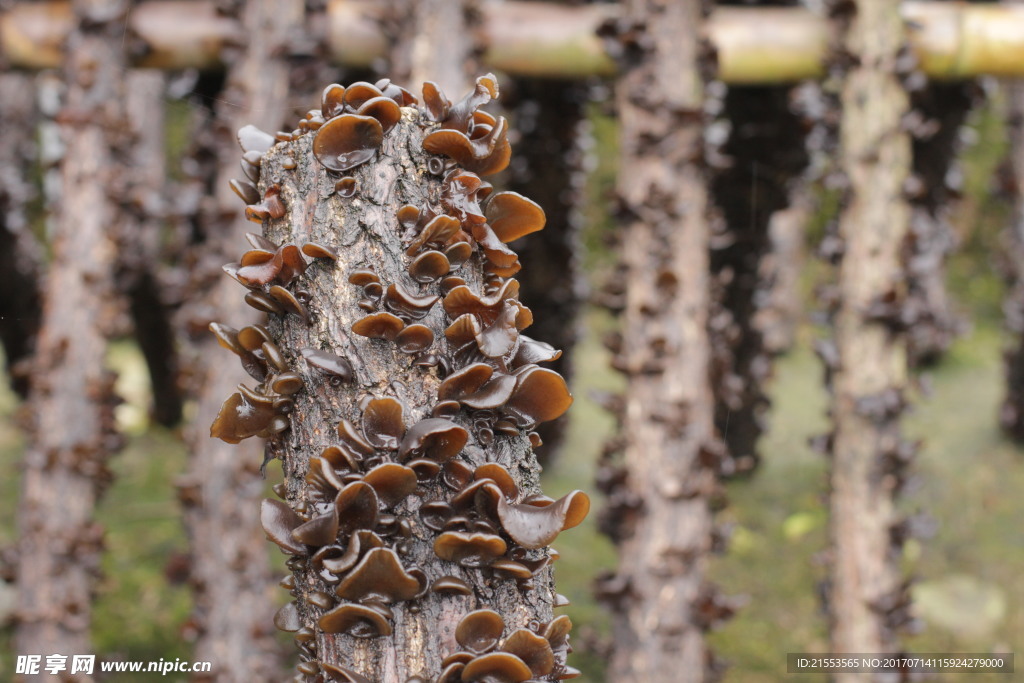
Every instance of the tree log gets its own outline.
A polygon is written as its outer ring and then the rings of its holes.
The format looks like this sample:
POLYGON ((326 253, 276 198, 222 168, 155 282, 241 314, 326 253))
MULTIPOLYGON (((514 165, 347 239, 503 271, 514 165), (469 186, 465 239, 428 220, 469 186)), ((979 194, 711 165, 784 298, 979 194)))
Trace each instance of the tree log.
MULTIPOLYGON (((907 276, 902 252, 910 224, 910 208, 904 193, 911 166, 911 141, 903 123, 910 103, 899 77, 912 66, 902 56, 907 45, 898 7, 887 0, 858 0, 835 19, 840 38, 837 54, 849 54, 841 92, 840 161, 849 185, 839 220, 839 234, 844 246, 839 267, 838 306, 834 320, 837 363, 833 365, 831 505, 832 558, 830 588, 831 650, 838 653, 889 653, 899 649, 895 631, 907 618, 907 591, 897 561, 902 544, 894 499, 902 484, 905 467, 915 448, 900 439, 900 415, 905 406, 907 385, 906 338, 896 317, 873 313, 874 306, 905 301, 907 276)), ((860 674, 840 674, 836 681, 862 680, 860 674)))
POLYGON ((625 308, 622 317, 622 343, 614 365, 628 375, 622 415, 623 468, 617 472, 606 464, 602 478, 613 505, 605 514, 614 519, 621 557, 617 575, 604 580, 599 590, 616 608, 613 626, 614 649, 608 680, 668 683, 708 681, 715 676, 703 632, 729 611, 704 579, 713 530, 710 500, 717 488, 715 469, 723 450, 715 434, 710 373, 711 351, 707 325, 711 301, 709 277, 710 232, 708 175, 700 153, 704 134, 704 82, 701 73, 710 56, 699 36, 704 17, 700 0, 632 0, 625 5, 625 17, 607 28, 621 54, 625 69, 615 97, 622 128, 618 191, 622 214, 625 308))
MULTIPOLYGON (((119 40, 122 20, 111 3, 82 1, 75 4, 75 15, 82 23, 67 39, 66 99, 57 118, 64 148, 60 172, 60 200, 53 219, 53 259, 46 282, 42 317, 28 398, 29 440, 24 462, 18 518, 19 538, 17 569, 18 601, 15 646, 18 654, 91 653, 89 633, 93 596, 100 568, 103 533, 93 516, 96 503, 111 478, 106 461, 122 444, 114 426, 114 374, 105 367, 107 344, 117 305, 112 279, 116 257, 114 227, 120 219, 107 191, 118 182, 113 150, 118 146, 117 132, 124 127, 124 69, 119 40)), ((77 673, 68 680, 89 681, 93 677, 77 673)), ((26 680, 43 680, 45 673, 26 680)))

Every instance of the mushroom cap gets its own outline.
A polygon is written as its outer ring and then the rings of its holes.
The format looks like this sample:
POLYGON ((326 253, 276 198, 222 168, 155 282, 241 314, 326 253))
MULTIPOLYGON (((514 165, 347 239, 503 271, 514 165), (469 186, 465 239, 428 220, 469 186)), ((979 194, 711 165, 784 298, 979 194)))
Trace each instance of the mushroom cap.
POLYGON ((432 282, 448 274, 450 267, 449 259, 444 253, 434 250, 429 250, 418 255, 408 267, 408 271, 413 278, 419 282, 424 283, 432 282))
POLYGON ((391 310, 405 318, 416 320, 426 316, 432 306, 441 298, 436 295, 416 295, 410 292, 400 283, 396 283, 389 286, 384 297, 386 306, 391 310))
POLYGON ((477 467, 474 473, 475 480, 489 479, 496 483, 503 494, 508 499, 513 500, 517 499, 519 494, 518 487, 508 470, 503 466, 497 463, 486 463, 477 467))
POLYGON ((274 136, 261 130, 253 125, 246 125, 239 129, 237 133, 237 140, 244 153, 254 152, 258 153, 261 157, 275 144, 276 140, 274 136))
POLYGON ((562 376, 551 370, 534 366, 527 366, 516 373, 517 383, 511 397, 504 407, 504 412, 514 418, 522 426, 528 426, 558 418, 563 414, 574 401, 562 376))
POLYGON ((351 381, 355 376, 351 365, 347 359, 331 352, 307 347, 300 350, 300 353, 309 365, 328 375, 338 377, 343 381, 351 381))
POLYGON ((532 675, 530 668, 518 657, 512 654, 504 652, 494 652, 475 659, 467 664, 462 672, 462 681, 466 683, 522 683, 531 679, 532 675))
POLYGON ((356 194, 358 187, 356 179, 353 177, 347 176, 338 180, 335 184, 335 192, 339 197, 348 198, 353 196, 356 194))
POLYGON ((528 504, 511 504, 503 497, 499 499, 497 507, 498 517, 504 529, 515 542, 526 548, 535 549, 550 545, 561 531, 577 526, 586 517, 590 507, 590 500, 586 493, 577 490, 568 494, 552 504, 545 507, 539 507, 528 504))
POLYGON ((460 621, 456 628, 455 637, 458 644, 465 650, 477 655, 489 652, 496 647, 504 631, 504 621, 500 614, 490 609, 479 609, 465 615, 460 621))
POLYGON ((447 575, 434 580, 431 585, 431 591, 439 593, 452 593, 460 595, 472 595, 472 588, 462 579, 452 575, 447 575))
POLYGON ((275 613, 274 620, 275 627, 282 631, 289 632, 293 632, 298 631, 301 626, 301 621, 296 602, 292 601, 283 606, 275 613))
POLYGON ((397 450, 401 439, 405 431, 404 422, 404 405, 399 401, 390 397, 376 398, 369 401, 363 411, 362 419, 363 433, 369 443, 376 448, 390 450, 397 450))
POLYGON ((510 242, 533 232, 543 229, 546 219, 543 209, 535 202, 515 192, 507 191, 496 194, 490 198, 485 209, 487 221, 495 235, 503 242, 510 242))
POLYGON ((380 124, 385 135, 396 125, 401 118, 401 111, 399 105, 391 98, 382 96, 378 96, 365 101, 357 110, 357 115, 370 116, 376 119, 380 124))
POLYGON ((501 651, 516 655, 520 659, 529 667, 534 677, 541 677, 550 674, 555 664, 554 655, 550 643, 543 637, 526 629, 516 629, 502 644, 501 651))
POLYGON ((232 394, 225 401, 211 426, 210 435, 215 438, 219 438, 228 443, 237 444, 243 439, 258 435, 267 430, 276 415, 271 402, 254 402, 246 395, 239 391, 232 394))
POLYGON ((320 669, 329 675, 331 681, 335 681, 339 683, 373 683, 372 680, 348 668, 329 664, 324 662, 319 662, 320 669))
POLYGON ((421 324, 414 324, 406 326, 396 337, 395 341, 400 351, 409 354, 416 354, 421 353, 430 348, 434 341, 434 332, 428 327, 421 324))
POLYGON ((462 427, 444 418, 425 418, 410 427, 399 447, 399 457, 404 461, 411 458, 432 460, 439 463, 448 461, 460 452, 468 441, 468 432, 462 427))
MULTIPOLYGON (((318 129, 313 142, 313 154, 320 163, 330 171, 341 172, 349 170, 364 163, 372 158, 383 141, 384 130, 380 122, 374 117, 355 114, 343 114, 330 119, 318 129)), ((352 87, 344 93, 347 97, 352 87)))
POLYGON ((374 468, 364 475, 363 481, 373 487, 380 500, 386 507, 390 507, 402 501, 415 490, 418 483, 417 475, 411 468, 395 463, 384 463, 374 468))
POLYGON ((269 499, 264 499, 261 504, 261 524, 269 540, 275 543, 284 551, 293 555, 307 555, 307 550, 305 546, 293 538, 291 532, 302 524, 303 520, 285 503, 269 499))
POLYGON ((506 552, 507 546, 504 540, 499 536, 491 534, 448 531, 439 535, 435 541, 434 548, 436 554, 442 559, 455 562, 465 567, 480 567, 487 566, 506 552))
POLYGON ((359 560, 365 553, 374 548, 384 547, 384 542, 376 533, 361 529, 352 535, 344 552, 338 556, 321 558, 321 563, 323 567, 334 574, 342 574, 354 567, 359 560))
POLYGON ((372 456, 375 452, 374 446, 368 442, 365 438, 348 420, 342 419, 339 423, 337 430, 339 438, 341 438, 345 446, 358 456, 372 456))
POLYGON ((322 94, 321 101, 321 112, 324 119, 329 119, 339 115, 344 112, 344 101, 345 87, 339 84, 335 83, 326 86, 322 94))
POLYGON ((371 549, 335 589, 335 593, 341 598, 356 601, 377 601, 387 603, 413 599, 421 590, 420 581, 404 569, 396 552, 392 548, 380 547, 371 549))
POLYGON ((394 341, 400 331, 404 328, 405 324, 403 320, 391 313, 385 312, 381 312, 368 315, 354 322, 351 328, 353 333, 373 339, 384 339, 390 341, 394 341))
POLYGON ((280 303, 285 312, 294 314, 308 323, 309 320, 308 312, 305 307, 290 291, 279 285, 275 285, 270 288, 268 294, 280 303))
POLYGON ((535 340, 525 335, 519 334, 519 345, 511 364, 512 368, 518 368, 526 365, 552 361, 561 357, 562 351, 554 348, 553 346, 547 343, 535 340))
POLYGON ((331 247, 317 243, 312 242, 308 242, 302 245, 302 253, 311 258, 326 258, 336 262, 339 257, 337 250, 331 247))
POLYGON ((332 505, 329 511, 313 518, 292 530, 291 534, 293 539, 306 545, 317 547, 325 546, 335 542, 339 526, 339 521, 336 508, 332 505))
POLYGON ((379 520, 379 499, 373 487, 361 481, 357 481, 349 484, 338 493, 335 503, 339 520, 339 529, 342 535, 348 535, 359 530, 371 530, 376 527, 379 520))
POLYGON ((339 606, 321 616, 318 622, 321 629, 326 633, 343 633, 360 638, 370 638, 390 635, 393 631, 388 619, 379 607, 347 603, 339 606))

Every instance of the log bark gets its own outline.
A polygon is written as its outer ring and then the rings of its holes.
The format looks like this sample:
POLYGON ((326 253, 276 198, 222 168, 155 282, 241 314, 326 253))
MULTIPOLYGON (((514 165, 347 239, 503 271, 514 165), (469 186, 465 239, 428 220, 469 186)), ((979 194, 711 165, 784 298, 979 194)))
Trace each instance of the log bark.
MULTIPOLYGON (((19 598, 15 644, 18 654, 88 653, 91 605, 100 567, 103 533, 94 518, 95 504, 111 478, 106 461, 121 446, 114 424, 113 374, 105 365, 107 343, 117 304, 111 277, 116 259, 113 228, 120 218, 107 190, 116 185, 118 168, 113 157, 124 122, 124 70, 119 38, 122 18, 110 3, 82 1, 73 5, 79 24, 68 38, 65 73, 66 99, 57 119, 65 152, 60 167, 60 200, 54 215, 52 243, 53 257, 43 300, 42 317, 28 400, 29 440, 25 457, 18 517, 19 538, 17 576, 19 598)), ((87 681, 93 677, 77 674, 68 680, 87 681)), ((44 674, 24 680, 43 680, 44 674)))
MULTIPOLYGON (((910 102, 899 78, 907 72, 904 25, 897 6, 885 0, 858 0, 834 18, 839 31, 840 50, 849 57, 841 91, 840 161, 849 185, 839 220, 839 234, 844 246, 839 267, 838 308, 833 319, 838 364, 832 367, 831 508, 832 564, 830 582, 831 650, 838 653, 897 651, 896 630, 907 618, 908 593, 897 562, 901 546, 900 526, 894 503, 914 448, 900 439, 900 415, 905 406, 907 385, 906 339, 897 319, 870 313, 881 302, 905 302, 908 280, 902 253, 912 214, 904 193, 911 163, 911 142, 903 124, 910 102)), ((836 681, 862 680, 860 674, 840 674, 836 681)))
POLYGON ((261 537, 257 516, 264 484, 259 475, 263 446, 254 440, 236 448, 209 438, 207 427, 217 413, 223 399, 245 375, 233 364, 224 363, 217 343, 206 329, 211 321, 231 318, 239 324, 260 322, 262 315, 245 305, 221 270, 251 227, 236 211, 238 199, 230 189, 229 179, 240 176, 238 148, 233 141, 238 128, 251 123, 276 131, 284 125, 290 107, 288 43, 302 22, 303 4, 296 0, 247 3, 240 11, 247 41, 247 49, 235 55, 208 130, 195 131, 196 138, 212 139, 213 148, 202 153, 214 158, 218 173, 200 210, 201 241, 193 248, 193 274, 184 326, 193 335, 192 392, 198 406, 193 429, 187 435, 191 453, 189 471, 179 483, 191 553, 191 580, 196 605, 192 620, 198 632, 194 658, 213 662, 214 670, 209 678, 198 676, 194 680, 238 681, 279 680, 283 658, 273 636, 273 581, 265 548, 253 539, 261 537))
POLYGON ((723 450, 715 432, 710 374, 711 352, 708 330, 710 299, 709 265, 710 235, 708 174, 701 155, 704 126, 704 81, 701 68, 707 66, 708 52, 699 37, 704 15, 701 1, 633 0, 625 4, 625 18, 609 28, 625 69, 615 95, 622 130, 618 188, 622 216, 625 306, 622 316, 622 344, 614 364, 628 376, 623 408, 622 471, 605 473, 604 486, 615 506, 605 512, 615 520, 621 555, 617 575, 604 581, 600 592, 616 606, 613 625, 614 648, 608 680, 666 682, 713 680, 715 675, 703 632, 728 611, 705 581, 713 529, 710 499, 717 489, 715 468, 723 450))
POLYGON ((35 147, 37 111, 33 78, 24 74, 0 73, 0 205, 0 270, 4 275, 0 280, 0 337, 11 386, 23 398, 28 392, 28 376, 18 366, 31 356, 40 322, 41 281, 44 274, 41 248, 32 232, 27 207, 37 192, 29 175, 36 156, 35 147))
MULTIPOLYGON (((272 433, 270 452, 282 459, 286 481, 274 489, 288 504, 264 501, 263 530, 289 554, 293 575, 286 584, 296 599, 279 612, 274 623, 295 634, 302 653, 296 680, 441 681, 504 658, 504 666, 525 667, 520 658, 535 650, 531 679, 553 681, 575 674, 566 664, 568 619, 552 615, 556 600, 548 545, 560 529, 579 523, 556 519, 561 510, 583 515, 589 503, 579 491, 540 509, 519 503, 539 497, 539 468, 531 449, 533 423, 560 415, 572 400, 562 380, 520 354, 551 350, 517 333, 532 317, 517 299, 518 284, 507 275, 485 274, 485 255, 493 267, 496 248, 477 201, 478 177, 423 151, 424 134, 438 127, 431 119, 465 127, 465 104, 456 104, 449 116, 406 106, 371 158, 341 173, 326 172, 317 132, 275 145, 261 160, 260 191, 280 198, 280 210, 264 217, 264 249, 316 251, 325 257, 287 277, 281 269, 262 285, 235 273, 256 295, 293 290, 299 303, 271 316, 260 362, 267 373, 255 390, 241 390, 226 401, 213 434, 232 441, 258 430, 272 433), (418 252, 443 243, 471 254, 464 263, 426 277, 412 265, 418 252), (236 431, 251 412, 233 408, 239 400, 280 406, 259 425, 236 431), (511 516, 544 509, 544 538, 530 538, 511 516), (498 620, 497 631, 467 639, 461 631, 480 618, 498 620), (495 380, 483 388, 458 384, 458 378, 482 370, 495 380), (462 226, 467 232, 430 238, 428 225, 462 226), (382 318, 399 327, 386 332, 365 327, 382 318), (513 316, 516 324, 496 322, 494 304, 513 316), (531 397, 530 378, 545 377, 545 389, 531 397), (473 653, 442 666, 443 659, 467 646, 473 653), (448 546, 459 538, 477 546, 469 553, 448 546), (470 302, 503 292, 490 309, 470 302), (533 412, 552 400, 560 406, 542 415, 533 412), (449 436, 424 440, 425 431, 438 429, 449 436), (392 491, 387 477, 403 477, 406 483, 392 491), (460 338, 470 329, 491 329, 487 334, 460 338), (284 390, 297 376, 304 388, 284 390), (370 566, 377 561, 392 563, 390 570, 370 566), (500 643, 505 655, 489 654, 500 643), (347 552, 354 561, 337 562, 347 552)), ((526 205, 507 192, 486 203, 487 220, 497 219, 493 206, 526 205)), ((329 117, 321 133, 345 120, 329 117)))

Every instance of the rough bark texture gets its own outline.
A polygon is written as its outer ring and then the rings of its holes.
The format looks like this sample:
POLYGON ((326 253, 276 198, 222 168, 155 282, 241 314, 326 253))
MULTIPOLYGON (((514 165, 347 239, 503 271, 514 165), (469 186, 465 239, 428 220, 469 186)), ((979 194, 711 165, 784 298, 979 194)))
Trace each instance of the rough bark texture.
POLYGON ((714 200, 724 218, 724 231, 714 239, 710 266, 717 280, 717 312, 710 318, 714 352, 715 423, 728 447, 734 471, 747 473, 759 461, 757 442, 764 430, 770 403, 766 391, 773 367, 762 329, 758 324, 758 315, 769 299, 772 284, 764 279, 764 263, 773 249, 770 227, 774 215, 789 206, 789 184, 803 173, 809 160, 804 144, 805 129, 799 116, 790 110, 790 89, 785 87, 730 88, 725 95, 723 113, 731 125, 730 136, 721 148, 728 165, 716 173, 712 185, 714 200))
POLYGON ((124 187, 117 190, 126 219, 119 234, 117 287, 128 296, 135 338, 148 366, 153 398, 151 414, 155 422, 171 427, 182 418, 182 393, 179 384, 179 365, 176 334, 170 319, 171 314, 161 281, 163 222, 165 217, 166 157, 164 146, 166 76, 156 70, 131 70, 127 77, 126 107, 132 138, 127 171, 123 175, 124 187))
POLYGON ((36 119, 35 87, 31 76, 13 73, 0 74, 0 195, 0 270, 4 275, 0 280, 0 338, 12 387, 24 398, 28 388, 28 377, 17 365, 31 355, 40 321, 41 279, 43 275, 41 249, 31 231, 27 209, 36 192, 29 175, 35 157, 36 119))
POLYGON ((962 190, 962 176, 956 159, 961 146, 961 130, 970 111, 980 94, 976 83, 963 83, 930 83, 912 93, 911 102, 918 125, 912 128, 913 173, 909 190, 912 210, 908 249, 910 316, 905 322, 908 335, 908 359, 912 367, 931 365, 939 361, 956 337, 963 333, 965 325, 946 287, 946 260, 956 245, 956 237, 949 218, 952 206, 962 190))
MULTIPOLYGON (((122 58, 119 39, 121 18, 108 2, 79 2, 74 5, 80 26, 67 38, 66 99, 58 117, 64 150, 60 171, 61 197, 53 219, 53 259, 44 295, 42 318, 27 407, 30 435, 24 463, 18 525, 20 534, 17 569, 18 595, 16 650, 19 654, 91 653, 89 639, 91 604, 100 564, 103 532, 93 518, 95 505, 110 477, 106 461, 120 446, 113 419, 113 375, 105 366, 106 345, 115 303, 112 276, 115 259, 114 227, 119 219, 107 190, 116 184, 115 137, 124 124, 122 58)), ((92 677, 77 675, 67 680, 86 681, 92 677)))
MULTIPOLYGON (((544 230, 524 238, 515 245, 524 263, 529 264, 520 277, 522 284, 521 298, 535 313, 534 335, 562 350, 562 356, 551 363, 550 368, 571 380, 573 369, 573 349, 579 335, 579 313, 587 292, 580 264, 582 219, 580 212, 585 176, 581 138, 585 137, 584 120, 585 89, 581 85, 559 80, 520 80, 515 83, 512 103, 515 128, 522 136, 510 174, 509 188, 531 198, 545 208, 548 222, 544 230)), ((544 444, 536 451, 543 465, 555 461, 569 421, 564 417, 538 426, 544 444)))
POLYGON ((1014 207, 1006 237, 1007 249, 1009 253, 1007 294, 1003 304, 1006 327, 1011 336, 1011 342, 1004 354, 1006 393, 1000 412, 1000 423, 1004 431, 1015 440, 1024 442, 1024 85, 1015 82, 1008 89, 1010 142, 1009 159, 1010 194, 1014 207))
MULTIPOLYGON (((902 250, 910 226, 910 208, 904 194, 911 163, 911 142, 902 124, 910 102, 897 74, 906 73, 904 26, 897 5, 884 0, 860 0, 845 4, 836 21, 843 51, 850 57, 841 92, 840 160, 849 184, 838 226, 844 247, 839 267, 838 306, 834 320, 837 361, 833 366, 831 509, 832 556, 830 605, 832 651, 842 653, 887 653, 899 648, 894 630, 906 619, 907 592, 897 563, 902 539, 893 500, 902 483, 903 469, 915 449, 900 439, 899 427, 907 386, 906 340, 896 319, 869 314, 879 302, 903 302, 908 286, 902 250)), ((859 674, 842 674, 838 681, 863 680, 859 674)))
POLYGON ((614 364, 627 375, 628 383, 622 408, 624 469, 615 471, 607 462, 601 475, 612 506, 605 512, 606 525, 621 542, 618 575, 605 579, 599 589, 616 607, 609 681, 700 682, 715 678, 703 632, 728 610, 705 582, 706 561, 712 546, 712 514, 709 500, 717 488, 715 471, 723 448, 715 435, 710 374, 711 352, 708 335, 710 222, 707 172, 702 160, 704 84, 700 67, 708 57, 699 37, 704 9, 699 1, 636 0, 626 3, 624 20, 609 29, 617 37, 625 71, 616 91, 622 144, 618 189, 622 210, 622 249, 625 289, 621 347, 614 364))
POLYGON ((201 242, 195 249, 189 310, 185 311, 187 330, 194 335, 192 377, 197 407, 194 430, 188 435, 192 455, 189 470, 179 484, 192 553, 191 577, 196 603, 193 621, 198 633, 194 658, 213 662, 212 681, 278 680, 281 675, 281 656, 272 633, 273 582, 257 516, 264 484, 258 472, 263 448, 254 439, 237 448, 209 438, 208 429, 224 398, 245 375, 235 364, 225 363, 217 343, 207 329, 210 321, 230 319, 237 324, 259 321, 262 316, 246 305, 221 270, 251 227, 237 212, 238 199, 227 185, 230 178, 241 177, 234 135, 243 125, 252 124, 276 131, 285 123, 289 100, 287 49, 297 27, 302 25, 302 3, 295 0, 247 3, 240 9, 246 37, 246 50, 235 54, 223 89, 218 96, 211 130, 197 132, 196 136, 212 136, 218 174, 200 214, 201 242))
POLYGON ((388 0, 388 11, 385 18, 385 31, 391 37, 390 62, 390 73, 395 82, 415 86, 429 80, 434 81, 450 98, 465 91, 478 71, 480 45, 479 28, 480 18, 477 0, 388 0))

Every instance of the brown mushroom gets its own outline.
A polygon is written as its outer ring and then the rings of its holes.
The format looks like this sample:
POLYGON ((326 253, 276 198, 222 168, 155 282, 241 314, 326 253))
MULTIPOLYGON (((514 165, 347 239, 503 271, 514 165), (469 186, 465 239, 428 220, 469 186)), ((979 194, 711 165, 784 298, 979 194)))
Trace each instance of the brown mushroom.
POLYGON ((353 177, 347 176, 338 180, 335 184, 335 193, 342 198, 349 198, 355 196, 358 188, 356 179, 353 177))
POLYGON ((397 450, 404 431, 404 407, 402 403, 391 397, 371 399, 364 408, 362 419, 363 433, 369 443, 378 448, 389 450, 397 450))
POLYGON ((339 521, 339 532, 343 538, 359 530, 372 530, 377 524, 379 520, 379 500, 373 487, 360 481, 356 481, 349 484, 339 492, 335 500, 335 504, 339 521))
POLYGON ((226 399, 212 425, 210 432, 211 437, 219 438, 228 443, 236 444, 246 438, 259 435, 267 431, 276 415, 271 399, 252 401, 252 391, 242 392, 240 387, 240 391, 234 393, 226 399))
POLYGON ((339 438, 341 438, 347 448, 359 459, 366 456, 372 456, 375 452, 375 448, 365 438, 348 420, 342 419, 340 422, 337 430, 339 438))
POLYGON ((247 205, 259 203, 260 196, 256 186, 253 182, 246 180, 231 179, 229 182, 231 188, 247 205))
POLYGON ((456 627, 455 638, 458 644, 465 650, 474 654, 479 655, 492 651, 498 644, 504 630, 504 621, 500 614, 490 609, 479 609, 465 615, 456 627))
POLYGON ((456 242, 445 249, 445 255, 448 259, 451 269, 457 268, 470 258, 472 254, 472 246, 467 242, 456 242))
POLYGON ((337 251, 333 248, 318 243, 308 242, 302 245, 302 253, 311 258, 325 258, 333 261, 337 261, 339 257, 337 251))
POLYGON ((416 354, 421 353, 430 348, 434 341, 434 334, 432 330, 424 325, 420 324, 413 324, 405 327, 396 337, 395 341, 400 351, 407 354, 416 354))
POLYGON ((472 139, 464 133, 456 130, 441 129, 428 134, 423 141, 423 149, 428 152, 448 156, 466 170, 482 176, 498 173, 507 167, 511 157, 511 148, 507 139, 507 121, 501 116, 493 128, 485 135, 479 138, 472 139))
POLYGON ((472 595, 472 588, 462 579, 451 575, 447 575, 434 580, 431 586, 431 591, 437 593, 451 593, 459 595, 472 595))
POLYGON ((404 461, 411 459, 428 459, 440 463, 448 461, 460 452, 468 441, 468 432, 462 427, 444 418, 425 418, 410 427, 399 447, 399 457, 404 461))
POLYGON ((402 501, 415 490, 418 483, 417 475, 411 468, 394 463, 384 463, 370 470, 363 478, 364 482, 372 486, 385 507, 390 507, 402 501))
POLYGON ((373 683, 372 680, 348 668, 334 665, 323 662, 319 662, 320 669, 330 676, 330 680, 339 683, 373 683))
POLYGON ((519 345, 511 364, 511 368, 518 368, 526 365, 552 361, 561 357, 562 351, 556 349, 549 344, 535 340, 525 335, 519 334, 519 345))
MULTIPOLYGON (((361 165, 372 158, 383 141, 384 132, 380 122, 375 117, 353 114, 342 114, 327 121, 316 133, 313 143, 313 154, 320 163, 330 171, 343 172, 361 165)), ((345 93, 346 99, 353 88, 351 87, 345 93)))
POLYGON ((344 552, 340 555, 323 558, 321 562, 324 568, 334 574, 341 575, 354 567, 361 557, 371 549, 383 547, 385 543, 375 532, 364 530, 359 530, 352 535, 344 552))
POLYGON ((434 551, 441 559, 455 562, 466 567, 482 567, 487 566, 506 552, 507 546, 504 540, 499 536, 490 534, 447 531, 438 536, 434 545, 434 551))
POLYGON ((291 313, 299 317, 305 322, 309 321, 308 311, 305 307, 290 291, 279 285, 273 285, 268 292, 272 297, 279 302, 286 313, 291 313))
POLYGON ((301 626, 301 621, 296 602, 293 601, 286 604, 275 613, 274 620, 275 627, 282 631, 289 632, 296 632, 301 626))
POLYGON ((407 320, 419 320, 426 316, 432 307, 440 298, 436 295, 417 295, 410 292, 400 283, 396 283, 389 286, 384 297, 385 304, 389 309, 407 320))
POLYGON ((466 683, 522 683, 531 679, 531 669, 520 659, 515 655, 504 652, 495 652, 476 658, 465 666, 462 672, 462 680, 466 683))
POLYGON ((325 87, 321 97, 321 112, 324 119, 330 119, 343 113, 344 109, 344 101, 345 87, 339 84, 335 83, 325 87))
POLYGON ((466 313, 472 313, 478 316, 483 324, 488 325, 494 322, 503 309, 505 300, 517 298, 519 293, 519 283, 515 280, 509 280, 504 283, 492 294, 482 297, 478 296, 467 286, 458 286, 448 292, 443 301, 444 309, 451 319, 455 319, 466 313))
POLYGON ((378 96, 365 101, 355 112, 360 115, 373 117, 380 123, 384 136, 397 124, 401 117, 401 111, 398 104, 392 99, 388 97, 378 96))
POLYGON ((359 638, 371 638, 391 635, 392 628, 388 620, 390 616, 390 610, 376 605, 361 605, 348 603, 339 606, 321 616, 318 622, 321 629, 326 633, 344 633, 359 638))
POLYGON ((442 277, 448 273, 450 269, 449 259, 445 254, 435 250, 429 250, 418 255, 409 266, 408 269, 409 274, 417 281, 423 283, 430 283, 442 277))
POLYGON ((358 81, 349 85, 344 94, 344 103, 347 109, 358 110, 365 102, 383 95, 380 89, 370 83, 362 81, 358 81))
POLYGON ((351 328, 353 333, 373 339, 384 339, 392 342, 405 325, 403 320, 391 313, 381 312, 365 316, 353 323, 351 328))
POLYGON ((406 250, 407 256, 413 256, 424 246, 428 244, 444 244, 457 234, 461 228, 461 224, 458 219, 442 214, 433 217, 422 229, 406 250))
POLYGON ((261 157, 275 144, 276 140, 271 134, 267 133, 252 125, 246 125, 239 129, 237 133, 237 140, 244 153, 257 153, 261 157))
POLYGON ((535 366, 527 366, 516 373, 517 381, 511 397, 504 407, 504 412, 515 419, 523 427, 555 419, 563 414, 574 400, 563 378, 556 372, 535 366))
POLYGON ((496 236, 503 242, 510 242, 528 234, 543 229, 546 219, 543 209, 533 201, 515 192, 506 191, 497 194, 490 198, 486 206, 485 211, 487 222, 496 236))
POLYGON ((284 310, 277 301, 264 292, 260 291, 249 291, 244 297, 244 301, 249 305, 257 310, 267 313, 279 314, 283 314, 284 310))
POLYGON ((283 217, 285 213, 285 207, 280 197, 280 187, 276 184, 271 186, 265 191, 263 200, 255 204, 247 206, 245 210, 245 215, 248 220, 255 222, 261 222, 270 219, 277 219, 283 217))
POLYGON ((264 499, 261 504, 261 524, 269 540, 275 543, 285 552, 294 555, 301 556, 307 553, 306 547, 292 537, 291 532, 302 524, 302 520, 286 503, 269 499, 264 499))
POLYGON ((535 549, 550 545, 561 531, 577 526, 587 515, 590 505, 589 497, 584 492, 577 490, 564 496, 553 504, 543 507, 526 504, 509 503, 503 496, 498 502, 497 513, 504 529, 515 542, 528 549, 535 549))
POLYGON ((310 348, 302 348, 300 353, 309 365, 330 377, 334 377, 343 382, 353 381, 355 375, 351 365, 347 359, 327 351, 310 348))
POLYGON ((476 480, 490 479, 496 483, 505 497, 510 500, 516 500, 519 494, 518 487, 508 470, 502 465, 495 463, 486 463, 476 468, 474 475, 476 480))
POLYGON ((502 644, 500 650, 515 655, 528 666, 534 677, 543 677, 551 673, 555 665, 554 655, 550 643, 543 637, 526 629, 516 629, 502 644))
POLYGON ((362 287, 374 283, 379 283, 380 281, 379 277, 373 269, 374 268, 360 268, 352 271, 348 279, 350 283, 362 287))
POLYGON ((310 546, 319 547, 331 544, 336 540, 339 524, 337 509, 332 505, 327 512, 311 519, 292 530, 292 538, 299 542, 310 546))
POLYGON ((387 603, 412 599, 421 589, 420 581, 405 571, 396 552, 388 547, 372 548, 335 589, 335 593, 341 598, 356 601, 370 601, 387 603))
POLYGON ((480 352, 489 358, 500 358, 511 352, 515 348, 519 335, 516 324, 520 308, 515 301, 505 300, 503 308, 493 323, 478 332, 475 337, 480 352))

